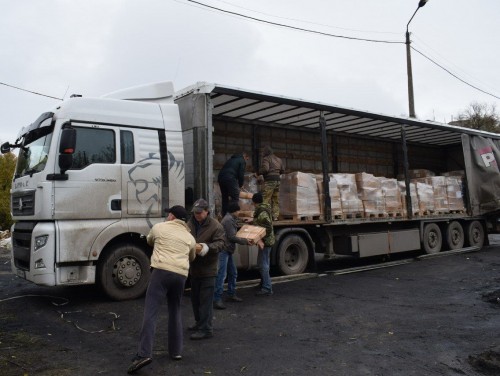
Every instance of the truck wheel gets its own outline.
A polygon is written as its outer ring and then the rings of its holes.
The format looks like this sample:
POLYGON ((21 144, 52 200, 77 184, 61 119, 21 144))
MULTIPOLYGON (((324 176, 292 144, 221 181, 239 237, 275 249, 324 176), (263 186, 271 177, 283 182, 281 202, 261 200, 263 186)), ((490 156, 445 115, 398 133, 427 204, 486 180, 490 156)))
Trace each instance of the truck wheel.
POLYGON ((423 247, 426 253, 429 254, 437 253, 441 251, 442 243, 442 236, 441 231, 438 225, 434 223, 430 223, 425 225, 424 229, 423 238, 423 247))
POLYGON ((454 221, 449 223, 446 229, 446 241, 447 245, 450 250, 454 250, 463 248, 464 242, 464 231, 462 225, 458 221, 454 221))
POLYGON ((145 293, 150 275, 150 263, 149 259, 143 250, 136 245, 121 243, 112 247, 103 257, 99 262, 97 268, 97 275, 100 286, 105 293, 111 298, 115 300, 125 300, 138 298, 145 293))
POLYGON ((477 221, 473 221, 469 223, 468 224, 466 229, 467 239, 467 244, 470 246, 476 246, 480 248, 482 248, 483 245, 485 240, 485 235, 484 228, 481 223, 482 222, 477 221))
POLYGON ((304 240, 299 235, 288 235, 280 242, 278 252, 278 264, 280 272, 285 275, 301 274, 306 269, 308 262, 309 255, 307 246, 304 240))

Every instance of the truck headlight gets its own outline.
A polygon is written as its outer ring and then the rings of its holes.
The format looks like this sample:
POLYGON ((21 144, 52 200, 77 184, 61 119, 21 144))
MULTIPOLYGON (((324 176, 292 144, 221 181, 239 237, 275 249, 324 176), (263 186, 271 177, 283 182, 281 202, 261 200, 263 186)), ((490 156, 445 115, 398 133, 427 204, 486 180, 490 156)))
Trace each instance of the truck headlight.
POLYGON ((49 235, 43 235, 35 238, 35 242, 34 249, 36 251, 41 248, 45 246, 48 240, 49 235))
POLYGON ((36 260, 35 263, 34 268, 37 269, 46 268, 45 263, 44 265, 43 259, 38 259, 40 260, 36 260))

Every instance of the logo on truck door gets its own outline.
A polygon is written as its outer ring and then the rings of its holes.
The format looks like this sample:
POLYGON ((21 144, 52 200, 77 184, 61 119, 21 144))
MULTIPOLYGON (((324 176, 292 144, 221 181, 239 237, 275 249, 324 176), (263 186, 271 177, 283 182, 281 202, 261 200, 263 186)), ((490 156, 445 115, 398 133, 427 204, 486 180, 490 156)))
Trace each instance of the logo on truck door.
POLYGON ((492 148, 490 147, 486 147, 478 151, 484 164, 487 168, 493 166, 493 165, 497 166, 497 162, 492 148))
MULTIPOLYGON (((144 214, 149 227, 151 228, 153 224, 150 220, 154 214, 157 218, 161 207, 161 198, 162 178, 161 176, 152 176, 160 172, 158 164, 160 160, 158 153, 150 153, 148 157, 137 162, 137 164, 128 170, 129 178, 135 189, 135 199, 141 208, 140 212, 144 214)), ((169 171, 173 170, 178 172, 177 177, 181 176, 181 180, 183 179, 182 172, 184 169, 184 162, 176 160, 174 155, 168 151, 168 167, 169 171)), ((139 214, 137 211, 132 214, 139 214)))

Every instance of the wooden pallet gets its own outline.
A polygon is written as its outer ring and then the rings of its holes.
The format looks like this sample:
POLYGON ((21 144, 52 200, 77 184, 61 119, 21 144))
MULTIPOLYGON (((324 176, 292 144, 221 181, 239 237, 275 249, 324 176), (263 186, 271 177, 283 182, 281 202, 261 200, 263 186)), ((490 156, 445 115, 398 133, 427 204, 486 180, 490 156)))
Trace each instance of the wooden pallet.
POLYGON ((427 216, 434 215, 435 211, 433 210, 426 210, 422 211, 418 211, 413 213, 414 216, 427 216))
POLYGON ((384 212, 379 212, 375 213, 365 213, 365 217, 368 218, 386 218, 387 216, 388 215, 384 212))
POLYGON ((389 211, 388 213, 387 211, 387 216, 391 218, 402 218, 403 216, 403 212, 399 211, 389 211))
POLYGON ((285 215, 281 214, 278 220, 284 220, 284 221, 288 220, 295 221, 316 221, 321 219, 321 217, 320 215, 312 216, 308 216, 296 214, 292 215, 285 215))
POLYGON ((343 213, 344 219, 349 219, 364 218, 364 212, 355 212, 351 213, 343 213))

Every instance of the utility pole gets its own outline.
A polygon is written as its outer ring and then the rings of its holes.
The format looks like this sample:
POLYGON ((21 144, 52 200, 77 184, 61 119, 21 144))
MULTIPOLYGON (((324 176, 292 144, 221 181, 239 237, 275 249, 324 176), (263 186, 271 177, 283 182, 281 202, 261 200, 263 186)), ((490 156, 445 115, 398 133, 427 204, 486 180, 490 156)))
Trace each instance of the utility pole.
POLYGON ((407 64, 408 88, 409 113, 409 117, 416 118, 415 111, 414 99, 413 82, 412 72, 411 55, 411 45, 410 47, 411 42, 410 40, 409 25, 412 20, 419 9, 425 5, 429 0, 420 0, 417 8, 407 24, 405 37, 407 64))

